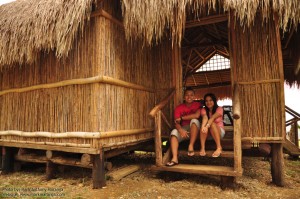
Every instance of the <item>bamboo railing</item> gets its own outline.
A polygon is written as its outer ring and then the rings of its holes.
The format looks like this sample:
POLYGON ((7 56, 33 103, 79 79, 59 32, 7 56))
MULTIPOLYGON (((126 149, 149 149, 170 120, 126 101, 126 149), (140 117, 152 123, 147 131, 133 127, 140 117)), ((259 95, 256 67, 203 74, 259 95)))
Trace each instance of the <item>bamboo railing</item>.
POLYGON ((293 118, 285 122, 286 127, 292 125, 293 123, 295 127, 294 129, 295 143, 294 143, 299 149, 299 143, 298 139, 299 141, 298 132, 298 121, 300 121, 300 114, 295 111, 287 106, 285 106, 285 111, 290 114, 293 118))
POLYGON ((157 105, 150 111, 149 115, 153 118, 155 118, 155 148, 156 162, 156 166, 162 166, 163 162, 162 149, 161 133, 162 125, 162 117, 163 119, 169 127, 171 127, 170 123, 166 120, 166 118, 163 114, 161 110, 162 110, 174 95, 175 93, 175 89, 172 89, 168 95, 157 105))
POLYGON ((241 127, 240 108, 240 102, 238 90, 239 90, 238 85, 239 84, 235 84, 234 86, 233 95, 233 109, 234 127, 234 135, 233 139, 234 149, 234 170, 237 172, 242 173, 242 157, 241 138, 241 127))

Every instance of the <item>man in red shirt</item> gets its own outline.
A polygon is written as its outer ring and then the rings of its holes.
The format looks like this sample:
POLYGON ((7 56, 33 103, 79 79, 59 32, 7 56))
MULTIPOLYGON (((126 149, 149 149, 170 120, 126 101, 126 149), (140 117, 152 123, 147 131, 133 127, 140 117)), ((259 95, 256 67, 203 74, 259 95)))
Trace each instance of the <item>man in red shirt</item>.
POLYGON ((203 105, 199 102, 194 102, 195 94, 194 90, 190 88, 187 88, 184 93, 184 102, 176 107, 174 112, 175 124, 175 129, 172 130, 170 137, 170 142, 172 154, 172 160, 165 165, 168 166, 173 166, 178 164, 178 147, 180 142, 184 140, 190 139, 188 150, 188 155, 193 157, 194 153, 194 144, 200 129, 200 123, 198 119, 190 115, 200 115, 200 110, 203 105), (194 114, 197 112, 198 114, 194 114))

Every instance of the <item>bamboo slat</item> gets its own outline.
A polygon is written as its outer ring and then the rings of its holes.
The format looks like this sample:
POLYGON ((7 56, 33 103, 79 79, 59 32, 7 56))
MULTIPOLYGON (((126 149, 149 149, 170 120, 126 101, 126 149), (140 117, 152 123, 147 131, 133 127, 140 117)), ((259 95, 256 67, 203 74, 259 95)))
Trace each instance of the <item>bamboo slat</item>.
POLYGON ((97 10, 91 13, 91 17, 101 16, 106 18, 109 19, 109 20, 123 28, 124 28, 123 23, 115 18, 107 12, 105 10, 101 9, 100 9, 98 10, 97 10))
POLYGON ((66 80, 54 83, 37 85, 28 87, 11 89, 0 91, 0 96, 3 95, 10 93, 19 93, 31 91, 39 89, 45 89, 61 87, 65 86, 76 85, 84 84, 99 83, 104 83, 121 86, 124 87, 133 89, 149 91, 150 92, 155 92, 155 90, 154 89, 143 87, 145 86, 138 85, 120 80, 111 77, 103 76, 95 76, 95 77, 66 80))
POLYGON ((268 80, 263 80, 255 81, 243 82, 239 82, 236 84, 247 85, 260 84, 273 83, 277 83, 282 81, 279 79, 270 79, 268 80))
POLYGON ((84 144, 68 143, 64 143, 48 142, 41 142, 31 141, 15 140, 0 139, 0 142, 15 143, 29 144, 44 145, 62 146, 67 147, 76 147, 89 148, 91 147, 90 144, 84 144))
POLYGON ((44 132, 25 132, 13 130, 8 130, 10 131, 0 131, 0 136, 12 135, 24 137, 38 137, 57 138, 70 138, 74 137, 79 138, 100 138, 100 132, 66 132, 62 133, 44 132))
POLYGON ((155 130, 153 129, 150 128, 146 129, 137 129, 123 130, 117 131, 105 132, 101 132, 100 138, 109 138, 119 136, 124 136, 137 134, 141 134, 147 132, 151 132, 155 130))

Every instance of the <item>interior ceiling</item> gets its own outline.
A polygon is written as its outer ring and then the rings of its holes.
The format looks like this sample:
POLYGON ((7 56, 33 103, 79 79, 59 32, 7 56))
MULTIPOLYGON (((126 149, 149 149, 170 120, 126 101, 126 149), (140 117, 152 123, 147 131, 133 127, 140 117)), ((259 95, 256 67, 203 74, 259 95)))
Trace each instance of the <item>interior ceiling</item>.
MULTIPOLYGON (((207 16, 199 19, 187 20, 185 32, 182 44, 182 55, 183 77, 183 85, 188 87, 203 88, 230 85, 231 80, 230 75, 230 69, 210 72, 195 72, 212 57, 216 54, 221 55, 229 59, 228 29, 228 16, 225 14, 217 14, 219 15, 207 16)), ((283 62, 285 67, 292 67, 291 53, 288 47, 295 30, 293 29, 282 36, 283 62)))

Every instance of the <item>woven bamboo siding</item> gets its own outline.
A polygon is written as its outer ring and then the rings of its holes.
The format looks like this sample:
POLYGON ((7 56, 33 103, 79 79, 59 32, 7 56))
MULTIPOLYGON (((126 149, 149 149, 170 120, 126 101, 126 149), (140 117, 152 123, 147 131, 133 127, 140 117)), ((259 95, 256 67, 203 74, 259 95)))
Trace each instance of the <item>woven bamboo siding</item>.
MULTIPOLYGON (((20 93, 9 93, 1 96, 0 118, 1 122, 0 131, 11 130, 16 130, 28 132, 44 131, 49 132, 105 132, 146 128, 150 129, 154 127, 153 120, 148 118, 148 114, 155 105, 155 97, 157 102, 167 94, 167 90, 163 92, 159 91, 157 95, 153 92, 128 88, 102 83, 91 83, 93 84, 75 85, 46 89, 41 89, 20 93)), ((79 35, 67 59, 56 59, 52 52, 43 52, 34 64, 15 68, 8 71, 3 71, 1 75, 2 79, 2 90, 31 86, 41 84, 54 83, 59 81, 103 75, 146 87, 154 89, 167 89, 171 88, 171 47, 168 42, 154 48, 143 47, 142 42, 136 41, 131 44, 126 42, 123 28, 104 17, 96 16, 91 19, 90 25, 86 27, 84 33, 79 35)), ((89 139, 69 138, 28 138, 17 136, 0 136, 5 140, 19 140, 30 142, 66 143, 77 144, 98 148, 100 145, 108 147, 139 142, 153 137, 153 132, 145 132, 145 133, 107 138, 97 141, 89 139)), ((118 1, 113 1, 117 5, 104 4, 104 9, 117 17, 121 15, 118 1)), ((172 113, 169 107, 164 110, 168 118, 172 113)))
POLYGON ((282 114, 282 103, 284 103, 281 94, 282 90, 283 78, 280 73, 281 68, 279 60, 277 43, 276 28, 274 21, 272 20, 267 24, 261 25, 260 18, 256 17, 255 25, 250 28, 241 27, 237 25, 234 30, 236 36, 232 38, 231 55, 233 60, 235 60, 233 74, 234 82, 238 84, 239 93, 241 105, 241 113, 242 123, 241 127, 242 137, 256 137, 269 140, 267 139, 271 137, 280 138, 284 134, 282 126, 284 119, 284 114, 282 114))
MULTIPOLYGON (((161 45, 153 47, 152 51, 153 55, 152 60, 155 61, 153 68, 152 75, 153 73, 153 79, 155 86, 156 89, 157 87, 156 99, 155 103, 158 104, 162 99, 166 97, 169 92, 169 89, 174 87, 172 84, 173 80, 172 79, 172 70, 173 70, 171 66, 172 60, 172 49, 171 42, 166 39, 165 40, 161 42, 163 43, 161 45)), ((173 124, 173 114, 174 100, 172 99, 169 104, 168 104, 164 107, 162 111, 171 125, 173 124)), ((162 135, 169 135, 170 131, 168 127, 165 122, 162 122, 162 135)))

